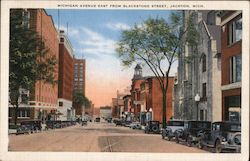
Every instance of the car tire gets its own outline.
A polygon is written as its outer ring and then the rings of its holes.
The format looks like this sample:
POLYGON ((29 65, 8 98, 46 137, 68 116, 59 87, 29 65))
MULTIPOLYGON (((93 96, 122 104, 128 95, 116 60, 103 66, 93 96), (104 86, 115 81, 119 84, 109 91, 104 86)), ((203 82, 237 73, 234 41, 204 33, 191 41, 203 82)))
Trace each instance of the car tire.
POLYGON ((187 146, 190 147, 192 146, 191 137, 189 135, 187 138, 187 146))
POLYGON ((171 137, 167 136, 167 140, 170 141, 171 141, 171 137))
POLYGON ((153 125, 152 130, 154 133, 158 133, 159 132, 159 128, 156 126, 154 126, 153 125))
POLYGON ((215 153, 221 153, 222 152, 222 148, 221 141, 218 139, 217 138, 215 145, 215 153))
POLYGON ((179 143, 179 140, 178 135, 175 135, 175 142, 178 143, 179 143))
POLYGON ((204 147, 204 145, 203 145, 201 140, 199 140, 197 144, 197 145, 199 149, 203 149, 204 147))

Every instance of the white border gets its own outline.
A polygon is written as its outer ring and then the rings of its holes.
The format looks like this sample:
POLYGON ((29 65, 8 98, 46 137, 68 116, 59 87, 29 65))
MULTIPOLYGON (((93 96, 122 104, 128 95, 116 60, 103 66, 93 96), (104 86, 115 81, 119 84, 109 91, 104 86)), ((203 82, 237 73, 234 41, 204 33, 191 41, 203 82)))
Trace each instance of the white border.
MULTIPOLYGON (((249 157, 249 68, 249 28, 249 2, 245 1, 193 1, 70 1, 26 1, 6 1, 1 1, 1 44, 0 69, 1 78, 0 87, 1 90, 0 95, 0 124, 0 141, 1 145, 0 154, 0 160, 20 160, 31 161, 36 160, 40 161, 49 160, 82 160, 86 161, 95 160, 127 160, 131 161, 138 160, 163 161, 168 160, 174 161, 179 160, 187 161, 192 160, 201 160, 205 161, 209 160, 230 161, 236 160, 241 161, 246 161, 249 157), (242 62, 243 66, 242 71, 242 119, 243 117, 242 126, 242 154, 210 154, 164 153, 117 153, 73 152, 7 152, 8 142, 8 117, 7 113, 8 109, 8 74, 9 68, 8 64, 9 60, 9 8, 37 8, 56 9, 58 4, 108 4, 129 4, 134 5, 138 4, 143 5, 148 5, 155 4, 162 5, 167 5, 167 10, 171 10, 175 9, 180 10, 184 9, 191 10, 204 10, 208 9, 215 10, 243 10, 243 26, 242 57, 242 62), (196 9, 192 7, 193 4, 198 5, 204 5, 196 9), (171 5, 182 5, 181 7, 176 6, 171 9, 171 5), (189 7, 183 6, 184 5, 189 5, 189 7)), ((109 7, 105 8, 99 7, 96 9, 165 9, 163 8, 158 8, 154 7, 150 8, 115 8, 109 7)), ((62 9, 95 9, 97 8, 63 7, 62 9)))

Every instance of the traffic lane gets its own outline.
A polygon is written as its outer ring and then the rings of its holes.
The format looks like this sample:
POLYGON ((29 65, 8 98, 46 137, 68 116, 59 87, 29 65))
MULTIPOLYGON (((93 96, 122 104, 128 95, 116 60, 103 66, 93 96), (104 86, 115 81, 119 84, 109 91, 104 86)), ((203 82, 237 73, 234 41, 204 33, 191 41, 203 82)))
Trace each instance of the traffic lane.
POLYGON ((145 135, 125 136, 122 135, 118 136, 100 136, 98 139, 99 145, 102 152, 111 152, 109 151, 116 152, 137 152, 158 153, 208 153, 207 151, 201 150, 195 147, 188 147, 184 145, 176 144, 175 142, 171 141, 162 140, 160 136, 158 135, 153 135, 151 134, 147 135, 143 134, 145 135))

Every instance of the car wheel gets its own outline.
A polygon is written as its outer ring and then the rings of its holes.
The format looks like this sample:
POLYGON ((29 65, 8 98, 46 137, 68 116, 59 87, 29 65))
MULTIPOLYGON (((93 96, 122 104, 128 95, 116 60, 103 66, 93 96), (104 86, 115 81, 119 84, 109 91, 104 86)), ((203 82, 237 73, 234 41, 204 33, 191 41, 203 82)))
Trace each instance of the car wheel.
POLYGON ((217 153, 221 153, 222 151, 222 146, 220 140, 218 139, 215 144, 215 152, 217 153))
POLYGON ((175 135, 175 139, 176 143, 179 143, 179 140, 178 135, 175 135))
POLYGON ((187 141, 187 146, 190 147, 192 146, 191 137, 188 136, 187 141))
POLYGON ((171 141, 171 137, 167 136, 167 140, 170 141, 171 141))
POLYGON ((203 149, 204 146, 203 145, 201 140, 199 140, 197 144, 199 145, 197 145, 199 149, 203 149))

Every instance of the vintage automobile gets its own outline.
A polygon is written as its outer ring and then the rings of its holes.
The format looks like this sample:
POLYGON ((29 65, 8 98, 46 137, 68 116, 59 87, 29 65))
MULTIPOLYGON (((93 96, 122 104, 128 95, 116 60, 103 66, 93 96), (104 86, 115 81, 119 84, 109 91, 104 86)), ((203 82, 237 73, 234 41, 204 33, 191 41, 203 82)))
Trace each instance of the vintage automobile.
POLYGON ((184 130, 184 121, 179 121, 175 120, 177 121, 169 121, 167 122, 167 126, 166 128, 162 130, 162 139, 168 138, 166 139, 170 141, 174 136, 175 138, 175 131, 178 130, 184 130))
POLYGON ((179 143, 180 141, 184 142, 182 141, 186 142, 187 146, 192 146, 192 144, 196 144, 201 138, 203 133, 211 130, 211 122, 207 121, 185 121, 184 124, 184 129, 180 129, 176 130, 175 135, 175 139, 176 143, 179 143))
POLYGON ((24 125, 21 125, 17 126, 17 128, 16 135, 21 134, 26 134, 24 133, 29 134, 31 133, 31 130, 28 126, 24 125))
POLYGON ((132 122, 129 126, 130 128, 135 129, 141 129, 141 126, 139 122, 132 122))
POLYGON ((95 122, 100 122, 101 118, 99 117, 98 116, 95 120, 95 122))
POLYGON ((160 122, 158 121, 148 121, 145 127, 145 128, 144 132, 147 133, 155 133, 159 134, 160 132, 160 122))
POLYGON ((241 150, 241 124, 237 122, 216 122, 212 123, 212 130, 205 133, 203 135, 202 139, 199 141, 198 146, 199 148, 203 148, 205 146, 214 148, 214 149, 216 153, 220 153, 224 150, 233 150, 237 152, 240 152, 241 150))

